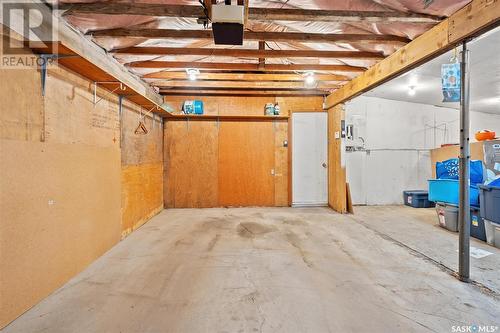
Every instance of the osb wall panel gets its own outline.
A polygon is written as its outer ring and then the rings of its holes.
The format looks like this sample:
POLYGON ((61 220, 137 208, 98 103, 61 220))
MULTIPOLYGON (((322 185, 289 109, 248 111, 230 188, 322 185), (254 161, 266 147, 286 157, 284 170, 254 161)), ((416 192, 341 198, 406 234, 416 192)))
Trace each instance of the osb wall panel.
POLYGON ((164 197, 165 207, 170 208, 217 207, 218 202, 218 127, 215 121, 167 121, 165 125, 164 150, 164 197))
MULTIPOLYGON (((165 126, 165 152, 164 195, 165 207, 213 207, 221 205, 218 195, 218 162, 219 129, 216 122, 210 121, 192 121, 188 123, 184 121, 168 121, 165 126), (200 168, 206 171, 200 173, 200 168)), ((166 102, 179 114, 184 100, 201 99, 204 103, 205 114, 212 115, 263 115, 265 104, 278 102, 284 115, 289 115, 295 111, 322 111, 323 97, 277 97, 192 97, 176 96, 166 98, 166 102)), ((278 121, 273 123, 274 138, 270 139, 270 144, 274 146, 274 188, 270 193, 274 192, 274 206, 289 206, 289 147, 283 147, 284 141, 289 139, 288 122, 278 121)))
POLYGON ((135 133, 142 115, 147 111, 125 102, 122 117, 122 135, 121 153, 122 173, 122 238, 139 227, 163 209, 163 125, 157 116, 154 120, 149 114, 143 118, 148 134, 139 134, 135 133))
MULTIPOLYGON (((37 71, 28 69, 0 69, 0 138, 9 139, 35 141, 39 141, 43 139, 43 105, 41 95, 40 75, 37 71)), ((4 43, 9 41, 3 40, 4 43)))
POLYGON ((275 185, 274 181, 275 157, 275 136, 272 122, 224 122, 220 122, 219 139, 218 178, 219 206, 274 206, 274 199, 275 185))
POLYGON ((288 148, 283 147, 283 141, 288 140, 287 121, 263 122, 194 121, 169 121, 165 122, 164 194, 165 208, 236 206, 288 206, 288 148), (275 176, 271 173, 274 168, 275 176))
MULTIPOLYGON (((143 119, 148 132, 147 134, 135 134, 140 119, 141 111, 137 106, 127 104, 122 115, 122 165, 132 165, 158 163, 163 162, 163 129, 161 121, 157 116, 154 121, 149 114, 143 119)), ((143 114, 148 110, 142 110, 143 114)))
POLYGON ((160 161, 159 163, 122 166, 122 237, 124 237, 142 225, 163 209, 163 165, 160 161))
POLYGON ((0 245, 0 327, 4 326, 59 287, 119 241, 120 237, 120 151, 113 148, 102 148, 83 145, 74 145, 8 140, 0 140, 0 155, 4 157, 0 161, 0 245))
MULTIPOLYGON (((98 105, 93 104, 92 82, 62 68, 49 66, 45 98, 41 97, 40 74, 36 69, 0 70, 0 137, 2 141, 2 156, 10 157, 1 161, 1 211, 0 236, 2 277, 0 291, 0 327, 5 325, 61 285, 112 246, 120 239, 122 228, 122 178, 126 193, 133 193, 128 198, 124 214, 130 213, 133 218, 125 219, 124 223, 133 228, 142 223, 162 205, 162 166, 161 149, 162 129, 156 129, 156 147, 142 154, 143 144, 129 140, 134 149, 127 150, 126 161, 142 163, 121 171, 120 124, 117 96, 98 88, 98 105), (147 188, 147 198, 154 198, 149 207, 137 193, 147 188), (11 179, 19 180, 17 184, 6 182, 11 179), (134 161, 134 154, 141 155, 134 161)), ((133 112, 129 102, 124 112, 133 112)))
POLYGON ((98 101, 97 105, 93 103, 92 83, 85 79, 60 67, 51 66, 47 76, 46 93, 44 100, 45 106, 45 137, 48 142, 53 142, 75 144, 85 144, 120 149, 120 127, 119 112, 116 97, 99 88, 98 101))

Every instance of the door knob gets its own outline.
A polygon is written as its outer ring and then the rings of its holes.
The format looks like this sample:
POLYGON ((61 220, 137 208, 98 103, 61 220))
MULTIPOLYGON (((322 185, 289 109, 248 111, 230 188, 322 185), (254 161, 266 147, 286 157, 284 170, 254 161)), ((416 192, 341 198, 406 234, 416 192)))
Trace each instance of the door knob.
POLYGON ((327 164, 325 163, 326 162, 322 163, 322 166, 325 168, 327 168, 327 164))

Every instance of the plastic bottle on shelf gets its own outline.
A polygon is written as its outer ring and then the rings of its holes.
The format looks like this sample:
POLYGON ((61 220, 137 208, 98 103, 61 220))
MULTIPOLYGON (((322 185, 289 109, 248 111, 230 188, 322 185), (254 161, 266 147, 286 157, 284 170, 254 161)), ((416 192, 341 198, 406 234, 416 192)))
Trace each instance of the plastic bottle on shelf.
POLYGON ((274 107, 274 115, 280 115, 280 107, 278 103, 276 103, 274 107))

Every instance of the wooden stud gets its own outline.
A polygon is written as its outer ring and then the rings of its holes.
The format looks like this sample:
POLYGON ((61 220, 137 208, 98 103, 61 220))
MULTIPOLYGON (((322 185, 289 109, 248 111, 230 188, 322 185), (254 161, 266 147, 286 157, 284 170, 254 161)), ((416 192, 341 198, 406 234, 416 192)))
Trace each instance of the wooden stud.
POLYGON ((175 95, 184 96, 243 96, 247 97, 266 96, 292 97, 313 96, 324 96, 327 92, 320 90, 310 90, 304 89, 298 90, 263 90, 259 89, 253 90, 221 89, 214 89, 210 90, 206 89, 185 89, 179 88, 177 89, 161 89, 159 93, 170 97, 175 95))
MULTIPOLYGON (((407 43, 411 40, 405 37, 390 35, 368 34, 332 34, 312 33, 290 32, 258 32, 244 31, 244 40, 264 41, 276 41, 323 42, 332 42, 337 43, 354 42, 358 43, 365 42, 374 42, 378 44, 385 43, 407 43)), ((97 37, 132 37, 158 39, 180 38, 189 39, 213 39, 213 34, 211 30, 181 30, 169 29, 133 28, 119 28, 113 29, 92 31, 87 34, 97 37)))
MULTIPOLYGON (((248 8, 248 20, 257 20, 308 21, 316 21, 346 23, 362 22, 375 23, 391 23, 395 22, 414 23, 434 23, 438 22, 442 19, 436 16, 424 14, 398 12, 396 11, 353 11, 331 10, 319 10, 276 8, 248 8)), ((180 17, 197 18, 204 15, 202 6, 133 3, 96 2, 98 3, 61 3, 55 8, 65 10, 65 15, 88 14, 129 15, 137 15, 167 17, 180 17)))
MULTIPOLYGON (((260 74, 248 73, 209 73, 205 72, 197 75, 197 80, 226 80, 263 81, 304 81, 304 76, 299 74, 270 74, 264 73, 260 74)), ((142 78, 147 79, 175 79, 186 80, 187 76, 186 72, 176 72, 162 71, 143 75, 142 78)), ((351 79, 348 76, 336 74, 316 74, 315 77, 317 81, 347 81, 351 79)))
MULTIPOLYGON (((283 82, 261 81, 190 81, 154 81, 150 84, 157 87, 189 87, 206 88, 204 87, 213 88, 257 88, 266 89, 270 88, 293 89, 301 89, 305 88, 303 82, 283 82)), ((336 81, 332 83, 331 81, 323 81, 317 83, 316 89, 337 89, 341 86, 336 81)))
POLYGON ((198 55, 228 57, 265 58, 324 58, 347 59, 380 60, 385 58, 382 53, 376 52, 350 51, 328 51, 306 50, 261 50, 241 49, 219 48, 184 48, 154 47, 132 47, 124 49, 116 50, 115 53, 123 54, 144 55, 198 55))
MULTIPOLYGON (((126 65, 135 68, 159 68, 163 69, 172 68, 178 69, 193 68, 212 70, 235 70, 256 71, 260 71, 258 64, 252 63, 226 63, 204 62, 187 62, 165 61, 138 61, 130 63, 126 65)), ((267 64, 265 68, 266 71, 325 71, 346 72, 359 73, 364 72, 367 68, 354 66, 342 65, 316 64, 267 64)))

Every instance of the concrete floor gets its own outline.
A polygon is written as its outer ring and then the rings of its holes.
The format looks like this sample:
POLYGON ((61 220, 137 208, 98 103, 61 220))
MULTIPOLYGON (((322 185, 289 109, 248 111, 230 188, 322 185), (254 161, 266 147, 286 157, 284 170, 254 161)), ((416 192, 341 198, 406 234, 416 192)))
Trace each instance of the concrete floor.
MULTIPOLYGON (((392 219, 394 223, 405 223, 405 214, 429 214, 408 208, 392 207, 397 214, 380 216, 380 207, 361 207, 355 216, 343 216, 324 208, 293 209, 289 208, 193 209, 164 211, 111 250, 82 273, 6 328, 4 332, 315 332, 452 332, 452 325, 500 325, 500 301, 498 297, 482 291, 477 286, 462 283, 421 254, 373 227, 374 221, 392 219)), ((414 225, 411 230, 415 239, 419 237, 414 225)), ((423 231, 433 224, 421 222, 423 231)))

